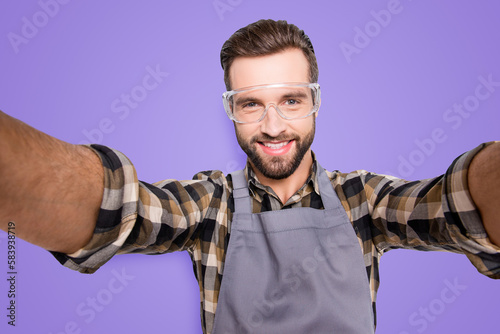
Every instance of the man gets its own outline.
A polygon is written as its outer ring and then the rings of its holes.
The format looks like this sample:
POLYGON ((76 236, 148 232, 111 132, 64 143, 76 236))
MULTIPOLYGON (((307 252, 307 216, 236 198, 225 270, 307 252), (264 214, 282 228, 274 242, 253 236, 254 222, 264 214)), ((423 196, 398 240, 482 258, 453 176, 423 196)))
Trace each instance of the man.
POLYGON ((55 257, 70 268, 89 273, 94 271, 117 253, 137 252, 153 254, 185 249, 191 254, 202 297, 202 321, 206 333, 255 332, 316 332, 367 333, 373 331, 375 298, 378 285, 378 261, 382 253, 393 248, 438 249, 465 253, 480 272, 494 278, 500 277, 500 230, 494 202, 500 193, 495 183, 499 176, 500 150, 498 143, 484 144, 456 159, 443 177, 417 182, 410 182, 360 171, 348 174, 324 171, 311 151, 316 119, 321 101, 316 60, 309 38, 296 27, 281 21, 259 21, 236 32, 223 46, 221 59, 228 91, 224 95, 225 110, 234 122, 238 142, 249 158, 246 170, 226 176, 217 171, 199 173, 193 181, 165 181, 152 185, 137 181, 134 168, 123 154, 102 146, 83 147, 70 145, 45 135, 4 114, 0 114, 0 187, 6 190, 0 202, 2 229, 7 229, 6 221, 15 221, 18 236, 54 252, 55 257), (21 166, 15 161, 26 161, 21 166))

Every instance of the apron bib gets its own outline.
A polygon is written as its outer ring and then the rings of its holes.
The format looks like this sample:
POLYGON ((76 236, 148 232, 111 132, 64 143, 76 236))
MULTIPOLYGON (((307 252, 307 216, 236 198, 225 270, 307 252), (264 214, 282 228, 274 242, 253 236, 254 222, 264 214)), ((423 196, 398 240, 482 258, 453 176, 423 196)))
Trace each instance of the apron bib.
POLYGON ((296 208, 253 214, 247 182, 243 171, 232 173, 234 190, 235 212, 232 222, 222 281, 214 323, 213 334, 256 333, 321 333, 362 334, 375 333, 368 279, 360 246, 352 226, 324 170, 318 165, 319 190, 325 209, 296 208))

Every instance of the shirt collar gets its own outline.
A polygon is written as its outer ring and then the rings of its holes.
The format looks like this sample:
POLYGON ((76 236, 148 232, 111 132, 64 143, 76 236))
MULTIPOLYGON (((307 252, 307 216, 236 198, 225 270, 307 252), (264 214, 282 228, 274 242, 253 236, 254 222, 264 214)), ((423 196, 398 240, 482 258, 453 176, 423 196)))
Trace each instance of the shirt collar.
MULTIPOLYGON (((275 193, 272 188, 264 185, 259 181, 257 176, 253 170, 248 159, 245 169, 245 175, 248 181, 249 189, 253 197, 260 202, 262 202, 262 197, 266 194, 274 197, 279 200, 278 196, 275 193)), ((301 188, 292 196, 288 202, 288 204, 292 204, 289 202, 296 202, 300 200, 305 196, 309 194, 313 191, 320 195, 318 181, 318 172, 317 174, 318 167, 318 163, 315 156, 314 152, 311 151, 313 160, 309 177, 301 188)))

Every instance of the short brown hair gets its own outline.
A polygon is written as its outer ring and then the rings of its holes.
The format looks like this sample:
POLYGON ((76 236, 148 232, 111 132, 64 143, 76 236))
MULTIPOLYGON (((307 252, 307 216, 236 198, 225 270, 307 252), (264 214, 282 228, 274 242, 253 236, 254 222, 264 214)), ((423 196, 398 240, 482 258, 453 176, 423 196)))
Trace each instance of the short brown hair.
POLYGON ((220 57, 222 67, 224 71, 224 80, 227 90, 231 90, 229 74, 229 70, 233 62, 236 57, 247 57, 268 55, 280 52, 290 48, 297 48, 302 50, 309 64, 310 83, 317 82, 319 74, 317 62, 312 43, 307 35, 295 25, 289 24, 283 20, 276 21, 268 19, 269 20, 260 20, 238 30, 225 42, 221 50, 220 57))

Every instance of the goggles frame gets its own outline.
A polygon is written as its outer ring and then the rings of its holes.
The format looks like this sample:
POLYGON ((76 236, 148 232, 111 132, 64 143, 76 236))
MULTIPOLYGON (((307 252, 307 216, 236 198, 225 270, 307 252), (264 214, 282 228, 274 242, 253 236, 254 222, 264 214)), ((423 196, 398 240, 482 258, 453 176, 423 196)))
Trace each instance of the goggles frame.
POLYGON ((224 92, 222 95, 224 108, 229 118, 233 121, 240 124, 248 124, 257 123, 263 120, 270 106, 273 106, 280 116, 284 119, 288 120, 303 119, 319 111, 321 99, 320 85, 317 83, 305 83, 297 82, 295 83, 281 83, 257 85, 224 92), (307 87, 311 89, 313 97, 313 107, 307 115, 299 117, 286 117, 275 103, 268 103, 265 108, 260 117, 256 121, 246 122, 237 120, 232 111, 231 106, 231 97, 238 93, 247 92, 255 90, 277 88, 285 88, 288 87, 307 87))

